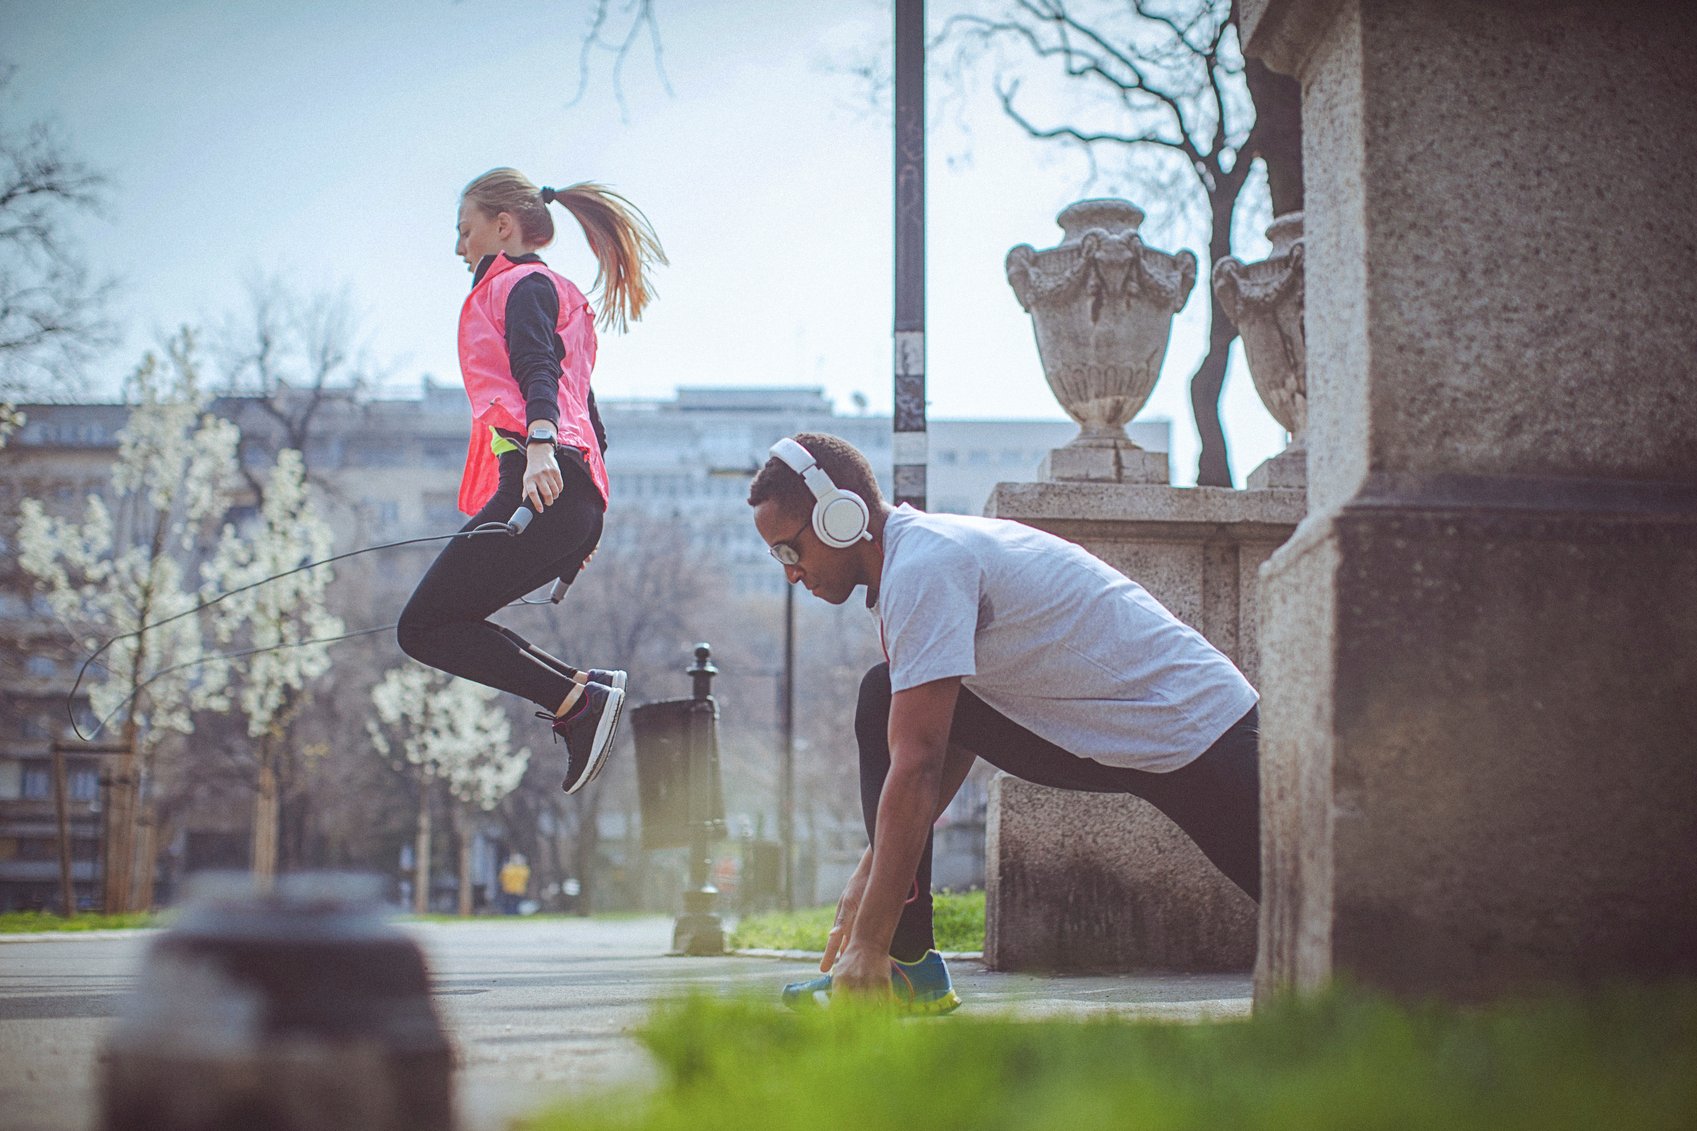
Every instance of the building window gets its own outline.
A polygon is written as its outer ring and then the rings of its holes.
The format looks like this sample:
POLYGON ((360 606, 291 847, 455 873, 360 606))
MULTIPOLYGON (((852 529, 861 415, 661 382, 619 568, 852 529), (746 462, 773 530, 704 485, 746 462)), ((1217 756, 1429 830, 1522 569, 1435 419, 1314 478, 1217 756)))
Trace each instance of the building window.
POLYGON ((51 797, 51 776, 48 765, 41 763, 25 763, 22 768, 21 787, 20 795, 23 800, 44 800, 51 797))
POLYGON ((90 767, 76 767, 69 772, 67 787, 70 799, 74 801, 91 802, 97 799, 99 787, 99 775, 97 769, 90 767))
POLYGON ((20 738, 37 740, 50 738, 51 734, 47 725, 40 716, 33 716, 25 718, 20 724, 19 729, 20 738))
POLYGON ((409 446, 403 442, 390 440, 386 442, 367 444, 355 448, 352 463, 358 466, 371 467, 395 467, 407 465, 410 461, 409 446))
POLYGON ((44 678, 52 677, 57 674, 57 663, 50 657, 36 655, 28 657, 25 665, 27 674, 33 677, 44 678))

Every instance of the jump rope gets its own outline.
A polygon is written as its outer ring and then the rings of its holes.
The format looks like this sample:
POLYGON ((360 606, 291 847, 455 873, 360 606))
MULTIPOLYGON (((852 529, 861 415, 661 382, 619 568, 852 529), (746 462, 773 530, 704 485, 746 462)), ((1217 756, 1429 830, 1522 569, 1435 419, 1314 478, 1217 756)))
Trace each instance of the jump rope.
MULTIPOLYGON (((113 644, 194 614, 234 596, 295 574, 367 553, 427 543, 498 534, 513 538, 521 534, 537 515, 530 506, 521 504, 506 522, 485 522, 471 529, 443 535, 424 536, 363 547, 315 561, 311 561, 215 595, 190 608, 107 639, 83 661, 65 703, 74 734, 87 743, 100 734, 115 715, 127 707, 149 684, 174 672, 217 660, 245 658, 277 650, 317 644, 328 644, 394 629, 398 622, 310 640, 282 642, 268 646, 205 656, 163 669, 144 680, 97 723, 90 734, 83 735, 75 710, 75 699, 89 667, 113 644)), ((560 603, 570 584, 563 578, 554 582, 548 600, 533 600, 525 596, 503 607, 514 607, 560 603)))

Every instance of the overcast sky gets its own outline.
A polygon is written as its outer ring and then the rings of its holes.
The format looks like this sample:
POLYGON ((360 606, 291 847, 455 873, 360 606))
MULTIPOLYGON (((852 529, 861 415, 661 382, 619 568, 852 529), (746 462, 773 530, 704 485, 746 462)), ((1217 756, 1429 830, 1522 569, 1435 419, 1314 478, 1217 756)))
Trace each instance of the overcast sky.
MULTIPOLYGON (((600 397, 667 397, 679 384, 822 385, 846 412, 856 392, 887 414, 891 400, 891 144, 889 123, 851 67, 889 50, 889 4, 867 0, 658 0, 669 94, 645 48, 625 65, 621 110, 607 58, 593 64, 586 97, 572 104, 589 0, 290 0, 0 0, 0 59, 17 67, 4 110, 7 121, 51 117, 76 153, 110 173, 116 191, 106 215, 77 229, 93 267, 118 278, 125 340, 103 367, 112 384, 162 332, 181 323, 213 324, 240 307, 246 279, 280 272, 302 290, 347 288, 369 346, 408 390, 426 373, 456 381, 455 326, 469 278, 453 251, 457 194, 469 179, 495 165, 515 165, 540 185, 599 179, 623 192, 649 215, 673 262, 658 275, 659 300, 625 338, 605 334, 594 383, 600 397)), ((1051 247, 1061 236, 1053 215, 1076 198, 1125 190, 1078 155, 1029 140, 1001 116, 986 87, 952 98, 934 73, 928 164, 928 389, 931 415, 942 418, 1064 418, 1042 378, 1029 321, 1006 283, 1002 260, 1015 243, 1051 247)), ((1194 483, 1196 444, 1185 383, 1203 347, 1205 266, 1143 418, 1173 421, 1175 483, 1194 483)), ((1236 481, 1284 443, 1235 356, 1224 401, 1236 481)), ((588 288, 594 265, 570 217, 555 209, 562 234, 544 258, 588 288)), ((1157 216, 1145 238, 1176 251, 1157 216)), ((1263 254, 1252 236, 1237 253, 1263 254)))

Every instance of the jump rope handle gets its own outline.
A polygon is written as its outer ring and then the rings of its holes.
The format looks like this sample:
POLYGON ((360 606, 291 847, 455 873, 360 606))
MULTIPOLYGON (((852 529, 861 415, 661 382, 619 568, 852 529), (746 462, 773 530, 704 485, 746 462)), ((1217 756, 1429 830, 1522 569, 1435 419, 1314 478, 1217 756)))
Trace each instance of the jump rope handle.
POLYGON ((505 525, 509 535, 516 536, 522 533, 536 516, 534 511, 528 506, 521 504, 514 512, 505 525))

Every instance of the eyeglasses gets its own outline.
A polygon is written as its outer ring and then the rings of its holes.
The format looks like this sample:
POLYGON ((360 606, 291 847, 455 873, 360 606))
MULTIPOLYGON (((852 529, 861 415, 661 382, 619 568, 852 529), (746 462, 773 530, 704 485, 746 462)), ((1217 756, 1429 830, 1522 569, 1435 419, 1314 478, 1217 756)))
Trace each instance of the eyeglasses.
POLYGON ((800 557, 799 551, 794 544, 811 526, 811 519, 788 539, 773 543, 768 546, 768 550, 772 557, 782 565, 788 567, 799 565, 800 557))

